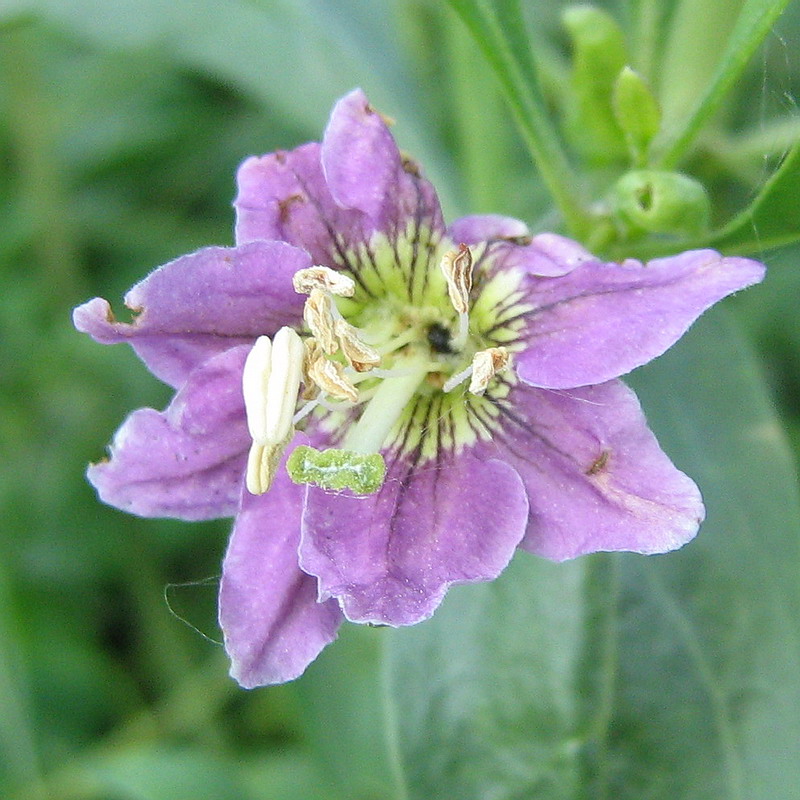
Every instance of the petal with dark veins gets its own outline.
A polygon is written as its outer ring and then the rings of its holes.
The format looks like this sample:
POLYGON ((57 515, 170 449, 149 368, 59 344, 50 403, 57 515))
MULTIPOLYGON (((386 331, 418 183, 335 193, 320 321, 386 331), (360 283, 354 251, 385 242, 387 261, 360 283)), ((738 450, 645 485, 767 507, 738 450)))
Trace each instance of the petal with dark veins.
POLYGON ((561 391, 535 389, 519 382, 504 400, 495 401, 500 412, 491 444, 485 445, 484 457, 501 458, 516 469, 524 482, 530 504, 530 519, 521 547, 557 562, 591 552, 620 550, 651 554, 677 549, 694 537, 705 515, 702 500, 695 483, 672 464, 649 429, 635 394, 619 380, 600 385, 561 391))
POLYGON ((517 373, 528 384, 544 388, 568 388, 602 383, 625 374, 659 356, 679 339, 700 314, 725 296, 760 281, 765 271, 762 264, 744 258, 724 257, 712 250, 697 250, 650 262, 646 265, 631 261, 620 264, 606 264, 595 261, 585 262, 560 278, 529 278, 524 302, 533 309, 525 312, 524 350, 516 356, 517 373))
POLYGON ((451 584, 492 580, 506 567, 525 530, 529 507, 520 478, 512 467, 497 460, 480 460, 466 450, 457 455, 441 454, 438 460, 416 465, 411 455, 402 455, 389 464, 384 484, 376 495, 356 496, 348 492, 333 493, 309 486, 303 518, 300 563, 304 570, 319 577, 320 598, 336 597, 349 620, 396 626, 413 624, 431 616, 451 584))

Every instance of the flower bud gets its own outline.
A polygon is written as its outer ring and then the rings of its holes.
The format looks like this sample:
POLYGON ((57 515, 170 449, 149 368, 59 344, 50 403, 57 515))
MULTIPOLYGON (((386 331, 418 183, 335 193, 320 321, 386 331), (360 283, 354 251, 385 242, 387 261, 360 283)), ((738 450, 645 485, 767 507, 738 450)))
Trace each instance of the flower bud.
POLYGON ((661 112, 657 102, 649 87, 641 76, 627 65, 619 74, 613 88, 612 103, 616 121, 623 133, 634 163, 638 165, 644 164, 648 146, 660 128, 661 112))
POLYGON ((709 199, 703 186, 693 178, 679 173, 653 170, 640 170, 627 173, 616 184, 613 191, 614 203, 618 217, 633 228, 652 233, 683 235, 695 235, 707 230, 710 212, 709 199))
POLYGON ((568 126, 567 130, 575 146, 588 161, 597 165, 611 163, 625 157, 625 142, 612 108, 612 90, 619 74, 629 60, 622 31, 611 15, 600 9, 585 5, 569 8, 563 13, 562 20, 572 40, 573 50, 571 83, 572 95, 570 106, 567 110, 568 126))

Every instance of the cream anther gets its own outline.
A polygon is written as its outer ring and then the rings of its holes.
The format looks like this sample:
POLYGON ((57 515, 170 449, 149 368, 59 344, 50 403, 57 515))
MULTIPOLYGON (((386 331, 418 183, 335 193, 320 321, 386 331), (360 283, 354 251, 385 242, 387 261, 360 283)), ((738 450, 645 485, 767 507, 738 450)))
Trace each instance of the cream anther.
POLYGON ((354 404, 358 402, 359 397, 357 389, 347 377, 341 364, 321 356, 309 366, 308 373, 310 378, 327 394, 337 399, 346 400, 354 404))
POLYGON ((339 340, 342 351, 350 364, 356 372, 366 372, 381 363, 381 356, 375 349, 361 340, 358 335, 356 329, 342 318, 337 318, 334 324, 335 333, 339 340))
POLYGON ((266 441, 266 406, 267 386, 271 370, 271 360, 272 344, 268 336, 259 336, 246 358, 242 376, 242 389, 248 427, 251 438, 255 441, 266 441))
POLYGON ((323 357, 322 350, 314 337, 309 337, 303 340, 304 346, 304 355, 302 369, 302 374, 303 390, 300 397, 304 400, 313 400, 319 395, 319 387, 310 376, 309 371, 311 365, 319 358, 323 357))
POLYGON ((297 402, 301 377, 304 354, 304 345, 298 334, 291 327, 283 327, 278 331, 273 340, 271 368, 266 391, 266 442, 276 444, 285 440, 292 433, 292 420, 297 402))
POLYGON ((333 302, 330 294, 322 289, 316 287, 311 289, 308 299, 305 304, 303 312, 304 319, 313 336, 325 353, 332 354, 337 351, 338 345, 334 331, 334 319, 333 302))
POLYGON ((284 327, 279 330, 271 342, 267 336, 259 337, 247 357, 243 370, 242 387, 249 432, 253 440, 248 459, 246 482, 248 490, 255 494, 261 494, 269 489, 283 451, 294 433, 293 418, 298 397, 304 356, 304 343, 292 328, 284 327))
POLYGON ((293 286, 296 292, 303 294, 309 294, 315 288, 327 291, 334 295, 345 297, 353 297, 355 289, 355 283, 349 276, 325 266, 314 266, 296 272, 293 277, 293 286))
POLYGON ((254 441, 251 446, 248 456, 248 460, 246 476, 246 487, 251 494, 259 495, 268 491, 275 477, 284 450, 289 440, 281 443, 264 445, 254 441))
POLYGON ((469 389, 471 393, 480 395, 484 393, 490 381, 501 371, 506 369, 509 363, 509 353, 505 347, 496 347, 474 353, 472 364, 472 374, 469 389))
POLYGON ((458 250, 445 253, 440 264, 441 269, 446 279, 449 297, 454 308, 460 315, 467 314, 469 310, 469 301, 472 284, 472 272, 473 262, 470 248, 464 244, 460 244, 458 250))

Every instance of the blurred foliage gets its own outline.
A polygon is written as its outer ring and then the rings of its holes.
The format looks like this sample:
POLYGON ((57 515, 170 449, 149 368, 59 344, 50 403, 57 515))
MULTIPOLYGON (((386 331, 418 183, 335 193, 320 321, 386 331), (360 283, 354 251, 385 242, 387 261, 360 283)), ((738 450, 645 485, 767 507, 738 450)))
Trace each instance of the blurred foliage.
MULTIPOLYGON (((320 137, 331 102, 354 85, 361 84, 379 108, 399 120, 394 132, 440 187, 448 216, 464 211, 513 213, 540 229, 559 224, 493 77, 457 16, 436 0, 393 0, 383 3, 312 0, 110 0, 17 0, 0 8, 0 210, 0 407, 2 546, 0 565, 0 796, 14 799, 87 798, 102 800, 385 798, 396 796, 393 782, 403 756, 441 739, 384 742, 380 647, 392 632, 349 628, 296 684, 246 694, 228 678, 215 621, 215 588, 229 523, 191 524, 132 518, 99 504, 82 475, 129 410, 144 405, 163 407, 169 395, 125 348, 102 348, 70 329, 69 309, 95 294, 117 300, 152 267, 200 246, 231 242, 233 173, 243 157, 320 137)), ((794 2, 681 165, 705 183, 713 200, 715 226, 723 226, 749 203, 798 136, 800 12, 794 2)), ((782 460, 784 431, 800 454, 800 328, 796 321, 800 287, 799 248, 762 253, 771 269, 767 283, 728 304, 758 352, 752 361, 746 344, 726 357, 747 362, 746 392, 756 396, 759 419, 774 432, 774 458, 761 452, 755 468, 775 460, 780 486, 792 469, 782 460)), ((558 18, 564 2, 524 4, 545 110, 563 107, 570 45, 558 18)), ((660 40, 652 33, 667 19, 677 24, 688 3, 598 2, 621 22, 643 75, 658 76, 660 40)), ((402 697, 434 676, 394 661, 394 685, 402 697)), ((794 506, 775 495, 773 527, 797 544, 794 506)), ((664 579, 692 585, 704 568, 701 550, 695 563, 682 559, 664 579)), ((561 577, 548 565, 540 567, 543 582, 561 580, 558 591, 577 591, 577 565, 561 577)), ((713 496, 722 507, 747 481, 742 476, 713 496)), ((653 421, 665 444, 670 439, 668 410, 659 410, 653 421)), ((592 189, 610 184, 605 165, 585 179, 592 189)), ((711 485, 720 462, 711 458, 696 465, 711 485)), ((523 563, 498 591, 514 595, 523 563)), ((487 786, 485 797, 533 797, 487 786)), ((736 401, 727 397, 720 425, 736 416, 736 401)), ((650 385, 654 400, 670 391, 656 375, 650 385)), ((774 797, 779 794, 698 794, 692 797, 774 797)), ((411 781, 430 790, 434 768, 411 781)), ((687 349, 679 373, 699 368, 687 349)), ((713 357, 705 353, 701 375, 713 374, 713 357)), ((470 588, 453 594, 451 617, 470 588)), ((627 581, 635 583, 638 566, 624 566, 627 581)), ((797 648, 796 614, 787 646, 797 648)), ((727 378, 716 386, 718 395, 732 390, 727 378)), ((410 636, 438 636, 423 625, 410 636)), ((770 220, 783 206, 770 200, 770 220)), ((724 457, 748 459, 742 448, 724 457)), ((714 404, 707 392, 694 401, 714 404)), ((550 765, 564 765, 561 750, 550 765)))

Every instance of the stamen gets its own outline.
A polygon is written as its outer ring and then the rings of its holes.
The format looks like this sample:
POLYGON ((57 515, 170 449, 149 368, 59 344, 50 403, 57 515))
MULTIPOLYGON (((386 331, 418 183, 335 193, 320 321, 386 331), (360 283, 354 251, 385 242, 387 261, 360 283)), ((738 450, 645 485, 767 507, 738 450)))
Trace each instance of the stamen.
POLYGON ((265 443, 277 444, 284 441, 291 435, 292 419, 297 402, 303 362, 304 348, 302 341, 298 334, 290 327, 283 327, 278 331, 273 340, 271 363, 271 370, 266 389, 266 414, 265 443))
POLYGON ((278 444, 261 444, 254 441, 251 446, 248 456, 248 460, 246 476, 246 487, 251 494, 258 495, 263 494, 269 490, 276 474, 284 449, 288 443, 288 439, 278 444))
POLYGON ((338 345, 334 331, 334 323, 333 302, 330 294, 321 288, 312 288, 308 299, 305 304, 303 312, 304 319, 313 336, 325 353, 332 354, 337 351, 338 345))
POLYGON ((466 244, 460 244, 458 250, 445 253, 440 264, 441 269, 446 279, 449 297, 454 308, 460 315, 469 313, 469 299, 472 286, 472 271, 473 261, 470 249, 466 244))
POLYGON ((342 351, 350 364, 357 372, 367 372, 380 363, 381 359, 380 354, 372 347, 361 340, 358 336, 355 328, 343 319, 343 317, 335 320, 334 329, 340 343, 342 351))
POLYGON ((250 493, 259 494, 267 491, 275 475, 282 454, 294 432, 293 417, 298 397, 304 350, 302 340, 292 328, 284 327, 277 332, 271 343, 267 336, 259 337, 247 357, 243 370, 242 385, 248 428, 253 441, 248 457, 246 484, 250 493))
POLYGON ((301 399, 306 400, 313 400, 319 393, 319 387, 310 376, 309 371, 310 367, 315 361, 323 356, 322 351, 316 339, 311 336, 303 340, 304 346, 304 355, 302 367, 302 376, 303 390, 301 394, 301 399))
POLYGON ((320 356, 317 360, 310 364, 308 370, 309 377, 325 392, 335 398, 349 401, 354 404, 358 402, 358 391, 345 374, 343 366, 339 363, 320 356))
POLYGON ((322 399, 318 395, 304 404, 295 414, 293 418, 293 425, 296 425, 316 408, 320 405, 322 399))
POLYGON ((471 364, 463 370, 450 376, 450 378, 443 384, 442 389, 443 392, 447 393, 451 391, 473 374, 473 366, 471 364))
POLYGON ((296 292, 309 295, 314 288, 322 289, 334 295, 345 297, 353 297, 355 289, 355 282, 349 276, 325 266, 315 266, 295 272, 293 278, 293 286, 296 292))
POLYGON ((458 318, 459 326, 457 335, 452 342, 452 346, 454 350, 459 351, 463 348, 466 343, 468 337, 469 321, 469 316, 467 312, 459 312, 458 318))
POLYGON ((469 389, 471 393, 482 395, 493 377, 508 366, 510 357, 506 347, 498 347, 476 352, 470 365, 463 370, 450 376, 441 389, 446 393, 449 392, 468 378, 471 378, 469 389))
POLYGON ((272 344, 268 336, 260 336, 256 340, 246 359, 242 375, 242 389, 248 427, 251 438, 255 441, 266 441, 266 406, 267 386, 271 369, 271 360, 272 344))
POLYGON ((507 368, 509 361, 509 353, 505 347, 496 347, 476 352, 473 358, 472 367, 473 371, 469 388, 470 392, 479 395, 483 394, 492 378, 501 371, 507 368))

